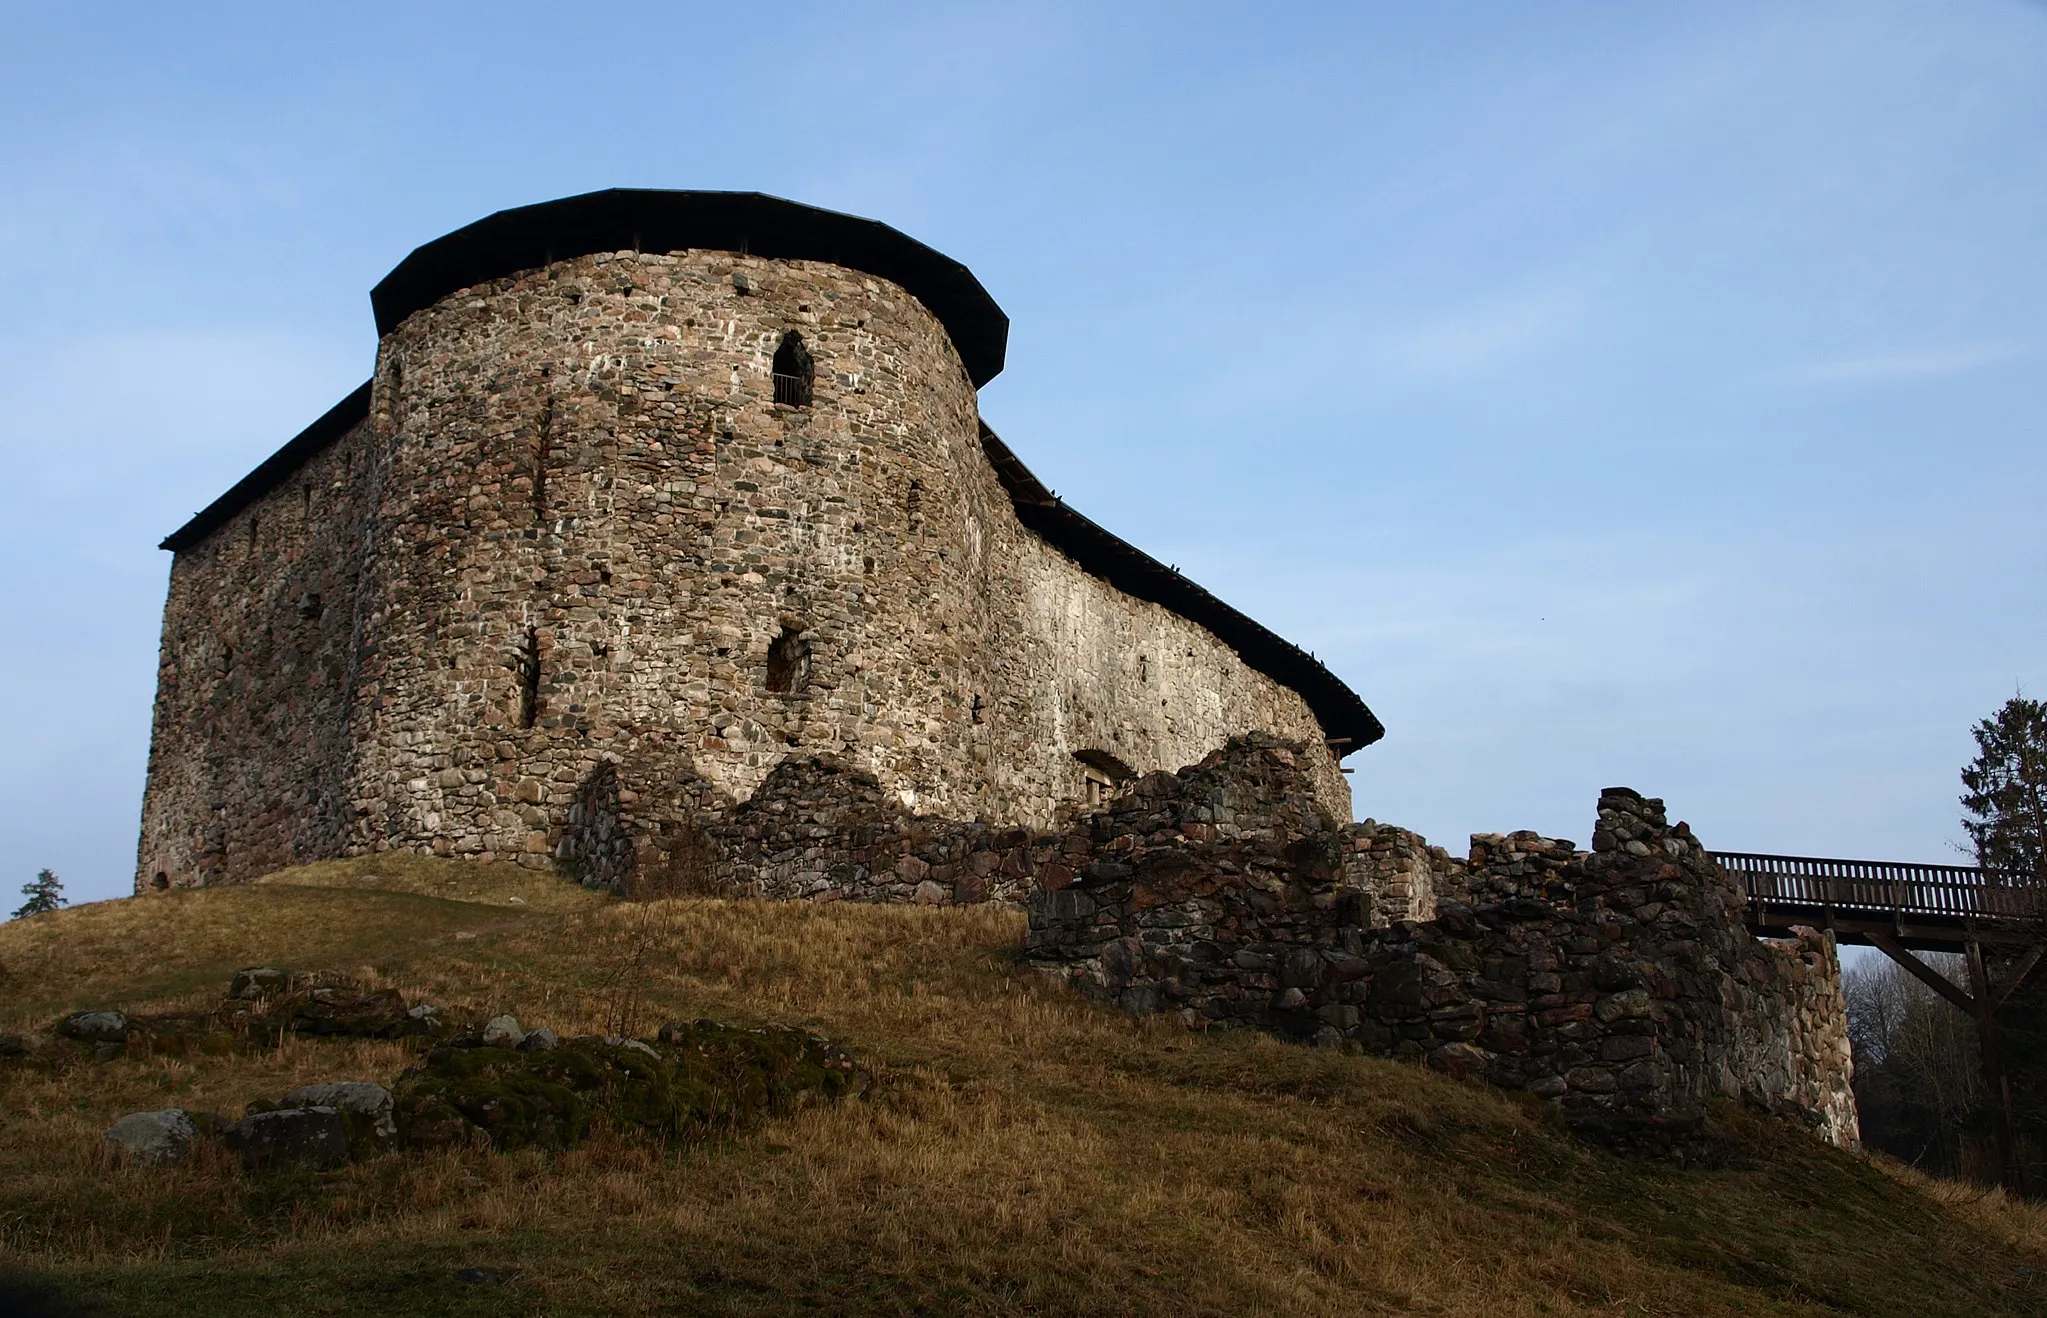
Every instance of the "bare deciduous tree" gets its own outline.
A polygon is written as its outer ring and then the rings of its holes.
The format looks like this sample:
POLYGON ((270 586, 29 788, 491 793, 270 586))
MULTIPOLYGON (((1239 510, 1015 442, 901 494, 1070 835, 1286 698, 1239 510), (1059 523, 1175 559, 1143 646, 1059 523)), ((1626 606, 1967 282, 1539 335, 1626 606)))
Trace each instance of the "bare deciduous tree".
MULTIPOLYGON (((1844 979, 1855 1067, 1855 1088, 1864 1142, 1935 1174, 1954 1176, 1970 1172, 1981 1155, 1971 1144, 1982 1098, 1982 1083, 1972 1022, 1899 966, 1887 961, 1868 961, 1849 970, 1844 979)), ((1924 958, 1949 977, 1960 975, 1960 957, 1931 955, 1924 958)))

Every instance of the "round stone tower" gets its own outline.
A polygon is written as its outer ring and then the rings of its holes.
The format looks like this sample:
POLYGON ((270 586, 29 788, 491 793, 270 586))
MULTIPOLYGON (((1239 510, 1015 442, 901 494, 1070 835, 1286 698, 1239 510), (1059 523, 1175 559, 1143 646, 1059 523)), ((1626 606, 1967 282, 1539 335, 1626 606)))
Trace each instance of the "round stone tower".
POLYGON ((372 412, 384 466, 373 543, 382 546, 368 608, 378 631, 375 680, 385 697, 360 709, 358 813, 395 838, 433 837, 453 851, 500 850, 508 832, 547 833, 588 773, 649 735, 722 792, 741 799, 792 749, 854 756, 923 809, 973 812, 982 793, 959 770, 974 759, 982 643, 989 630, 983 523, 990 512, 972 372, 941 319, 901 283, 823 260, 687 248, 569 255, 446 293, 406 313, 381 339, 372 412))

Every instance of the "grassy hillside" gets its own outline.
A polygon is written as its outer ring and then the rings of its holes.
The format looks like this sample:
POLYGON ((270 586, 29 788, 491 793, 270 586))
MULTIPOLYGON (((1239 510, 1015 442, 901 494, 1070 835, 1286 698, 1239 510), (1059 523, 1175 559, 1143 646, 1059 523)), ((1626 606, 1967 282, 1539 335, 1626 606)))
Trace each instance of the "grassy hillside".
POLYGON ((403 1153, 320 1174, 248 1178, 214 1156, 168 1171, 124 1164, 100 1138, 121 1113, 170 1105, 229 1112, 311 1080, 390 1078, 408 1062, 401 1045, 293 1040, 258 1056, 112 1060, 52 1074, 0 1065, 0 1260, 109 1313, 859 1313, 2022 1314, 2047 1312, 2047 1215, 1841 1155, 1777 1124, 1728 1110, 1720 1118, 1735 1156, 1720 1170, 1689 1170, 1605 1156, 1555 1129, 1538 1108, 1404 1066, 1242 1036, 1196 1038, 1160 1021, 1134 1022, 1018 977, 1009 960, 1023 921, 1004 911, 717 902, 614 903, 524 872, 382 858, 294 870, 251 886, 108 902, 0 927, 0 1031, 42 1026, 67 1009, 175 1010, 206 1006, 238 965, 341 969, 456 1010, 584 1034, 623 1010, 648 1034, 666 1017, 802 1024, 850 1045, 876 1074, 868 1095, 709 1145, 672 1150, 609 1134, 568 1153, 403 1153), (511 1277, 502 1285, 458 1280, 467 1267, 511 1277))

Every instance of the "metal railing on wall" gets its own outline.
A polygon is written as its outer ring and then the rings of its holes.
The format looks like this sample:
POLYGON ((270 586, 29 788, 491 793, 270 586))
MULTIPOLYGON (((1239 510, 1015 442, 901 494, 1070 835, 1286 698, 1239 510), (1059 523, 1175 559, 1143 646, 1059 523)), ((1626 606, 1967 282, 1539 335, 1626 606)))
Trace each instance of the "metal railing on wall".
POLYGON ((812 381, 804 376, 777 372, 772 374, 774 403, 805 408, 811 404, 812 381))

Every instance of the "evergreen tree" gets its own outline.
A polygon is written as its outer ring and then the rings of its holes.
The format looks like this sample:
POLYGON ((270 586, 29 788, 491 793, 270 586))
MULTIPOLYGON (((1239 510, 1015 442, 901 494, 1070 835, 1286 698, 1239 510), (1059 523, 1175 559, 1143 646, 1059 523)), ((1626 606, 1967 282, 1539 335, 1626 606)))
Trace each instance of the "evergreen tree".
MULTIPOLYGON (((2047 703, 2017 695, 1972 730, 1979 752, 1962 772, 1964 821, 1979 862, 1994 883, 2047 891, 2047 703)), ((1986 1105, 2002 1104, 2007 1182, 2039 1193, 2039 1160, 2047 1130, 2047 973, 2032 967, 2017 948, 1989 955, 1989 977, 2008 997, 1995 1011, 1995 1071, 2002 1074, 2002 1089, 1986 1089, 1986 1105)), ((2035 904, 2027 918, 2034 944, 2047 943, 2047 911, 2035 904)))
POLYGON ((2047 703, 2015 695, 1990 719, 1982 720, 1973 730, 1979 754, 1961 773, 1966 792, 1960 799, 1965 811, 1963 823, 1973 843, 1979 865, 2004 882, 2017 885, 2047 885, 2047 703))
POLYGON ((62 882, 49 868, 41 870, 35 880, 23 887, 21 891, 29 900, 13 913, 13 918, 21 918, 56 910, 66 904, 66 900, 62 895, 62 882))

